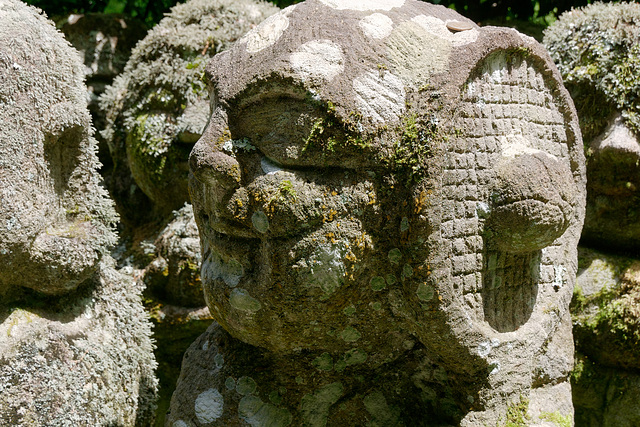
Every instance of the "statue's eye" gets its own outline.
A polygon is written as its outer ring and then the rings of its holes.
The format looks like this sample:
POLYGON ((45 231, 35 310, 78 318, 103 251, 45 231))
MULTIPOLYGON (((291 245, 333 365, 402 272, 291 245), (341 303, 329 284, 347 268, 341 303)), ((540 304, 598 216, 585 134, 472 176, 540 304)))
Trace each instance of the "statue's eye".
POLYGON ((299 100, 286 97, 278 97, 251 104, 230 116, 230 129, 234 139, 247 138, 267 157, 279 164, 286 166, 314 166, 319 165, 313 160, 313 151, 310 143, 315 129, 322 120, 322 114, 319 108, 299 100))
POLYGON ((370 162, 372 158, 369 151, 371 144, 352 126, 347 125, 340 120, 332 109, 318 102, 283 96, 265 99, 235 110, 229 114, 229 125, 233 140, 246 138, 271 161, 282 166, 294 168, 319 167, 332 167, 346 169, 357 169, 370 162))

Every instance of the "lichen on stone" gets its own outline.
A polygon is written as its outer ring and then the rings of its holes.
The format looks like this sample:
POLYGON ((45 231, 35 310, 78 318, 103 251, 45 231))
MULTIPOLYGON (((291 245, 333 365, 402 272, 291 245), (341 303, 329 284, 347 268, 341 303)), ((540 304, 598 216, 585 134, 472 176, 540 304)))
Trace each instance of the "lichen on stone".
POLYGON ((209 116, 209 101, 205 83, 202 79, 204 68, 210 58, 227 48, 260 21, 279 10, 270 4, 249 0, 238 1, 220 0, 192 0, 174 7, 163 20, 134 48, 124 70, 105 91, 100 100, 101 109, 106 113, 106 129, 101 131, 109 146, 114 162, 114 178, 109 181, 125 220, 135 220, 142 214, 135 211, 142 201, 130 200, 130 185, 138 185, 144 194, 138 193, 135 197, 148 197, 159 211, 166 214, 188 202, 186 182, 188 173, 186 161, 192 145, 202 132, 209 116))
POLYGON ((639 101, 640 79, 637 70, 640 65, 640 46, 637 41, 640 36, 640 6, 636 3, 596 3, 566 12, 551 26, 545 32, 544 43, 561 73, 565 84, 572 93, 580 116, 584 140, 588 141, 602 132, 614 110, 619 110, 630 127, 637 134, 640 130, 640 105, 639 101))

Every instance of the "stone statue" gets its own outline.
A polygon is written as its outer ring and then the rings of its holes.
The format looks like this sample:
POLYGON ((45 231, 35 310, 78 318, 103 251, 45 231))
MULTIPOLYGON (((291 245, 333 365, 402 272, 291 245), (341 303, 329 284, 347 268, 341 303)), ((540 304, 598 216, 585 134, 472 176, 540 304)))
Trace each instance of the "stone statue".
POLYGON ((575 102, 584 139, 587 159, 587 204, 585 222, 582 237, 585 244, 619 252, 625 250, 631 255, 639 253, 640 247, 640 139, 640 106, 639 98, 640 77, 637 71, 640 54, 638 39, 640 35, 640 5, 634 2, 615 4, 598 3, 564 13, 559 20, 546 30, 544 42, 557 65, 565 83, 575 102))
POLYGON ((411 0, 308 0, 270 17, 206 66, 213 111, 206 129, 190 155, 190 191, 203 248, 202 281, 210 311, 217 321, 187 352, 168 418, 170 426, 213 425, 405 426, 454 425, 496 425, 520 417, 538 425, 555 416, 572 419, 571 392, 567 377, 574 361, 569 306, 576 273, 576 249, 584 214, 584 157, 575 109, 552 62, 541 45, 511 29, 480 27, 448 8, 411 0))
POLYGON ((107 142, 114 162, 114 169, 107 178, 109 189, 115 200, 124 224, 135 226, 170 217, 173 210, 178 210, 189 200, 187 188, 188 166, 187 161, 191 149, 201 134, 210 113, 208 96, 205 84, 200 80, 206 63, 218 52, 223 50, 265 18, 279 10, 275 6, 250 0, 192 0, 173 7, 170 13, 141 40, 133 50, 124 70, 105 91, 100 100, 101 106, 106 116, 106 127, 101 133, 107 142))
POLYGON ((115 270, 108 250, 116 241, 114 229, 117 218, 111 201, 99 182, 97 150, 87 106, 82 63, 78 54, 40 11, 16 0, 0 0, 0 194, 0 425, 131 425, 152 421, 156 385, 150 326, 140 300, 141 290, 115 270))
MULTIPOLYGON (((131 53, 137 42, 146 35, 148 28, 142 21, 123 14, 88 13, 86 14, 71 14, 56 20, 57 26, 74 48, 78 50, 83 59, 86 86, 89 99, 88 106, 92 118, 93 126, 97 129, 104 129, 106 125, 105 113, 99 108, 99 99, 108 84, 109 86, 115 77, 122 72, 131 53)), ((102 176, 113 167, 112 161, 106 140, 97 132, 94 136, 98 141, 98 156, 102 165, 101 172, 102 176)))
POLYGON ((583 426, 632 426, 640 423, 640 407, 635 404, 640 388, 640 222, 640 105, 640 79, 637 69, 640 53, 638 42, 640 35, 640 5, 632 2, 610 3, 596 3, 566 12, 545 31, 544 42, 556 64, 575 103, 585 144, 587 179, 587 199, 585 221, 579 252, 578 273, 572 306, 573 333, 575 338, 576 366, 571 377, 576 424, 583 426))

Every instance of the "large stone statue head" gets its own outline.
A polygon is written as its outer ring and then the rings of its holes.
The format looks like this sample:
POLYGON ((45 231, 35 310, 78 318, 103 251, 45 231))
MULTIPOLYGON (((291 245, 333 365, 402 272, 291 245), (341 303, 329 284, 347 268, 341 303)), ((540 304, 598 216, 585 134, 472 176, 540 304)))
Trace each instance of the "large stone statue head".
POLYGON ((76 53, 46 18, 6 0, 0 3, 1 24, 0 33, 0 199, 0 295, 11 288, 26 287, 47 294, 59 294, 73 289, 93 273, 100 258, 107 246, 116 242, 113 227, 116 218, 111 202, 100 185, 97 170, 96 143, 92 136, 91 119, 86 107, 86 94, 83 82, 83 70, 76 53))
MULTIPOLYGON (((576 266, 575 250, 584 214, 584 161, 575 110, 548 55, 534 40, 509 29, 481 28, 450 9, 412 0, 374 1, 309 0, 273 15, 207 66, 213 112, 207 127, 192 152, 190 190, 203 245, 202 279, 208 304, 216 320, 236 338, 279 354, 321 350, 333 358, 358 352, 372 369, 395 360, 418 344, 460 381, 483 382, 512 396, 529 389, 532 382, 549 383, 547 372, 532 373, 532 362, 567 320, 576 266)), ((466 405, 492 406, 490 392, 479 399, 470 392, 466 405)))

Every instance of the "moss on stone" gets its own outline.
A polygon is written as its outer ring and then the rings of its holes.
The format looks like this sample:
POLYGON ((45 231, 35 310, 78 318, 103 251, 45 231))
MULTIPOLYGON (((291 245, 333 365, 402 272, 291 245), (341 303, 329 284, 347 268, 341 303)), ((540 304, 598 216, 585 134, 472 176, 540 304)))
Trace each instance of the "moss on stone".
POLYGON ((302 397, 301 406, 301 410, 304 426, 313 427, 322 427, 326 426, 330 407, 337 402, 344 392, 344 388, 343 384, 339 382, 335 382, 322 387, 312 395, 308 394, 302 397))
POLYGON ((330 101, 325 104, 320 106, 324 113, 323 117, 317 118, 312 125, 310 133, 304 142, 303 152, 312 148, 318 148, 329 153, 334 153, 338 150, 350 149, 354 149, 358 151, 363 151, 371 147, 372 143, 370 139, 364 137, 357 124, 360 120, 358 113, 351 113, 350 121, 345 121, 340 119, 336 112, 335 106, 330 101))
POLYGON ((573 424, 571 415, 562 415, 557 411, 552 413, 548 412, 544 412, 538 416, 543 421, 553 422, 557 427, 572 427, 573 424))
POLYGON ((637 41, 640 36, 640 5, 636 3, 596 3, 562 14, 560 19, 545 31, 544 42, 562 75, 565 84, 572 94, 580 116, 580 123, 585 141, 589 141, 603 131, 614 109, 620 110, 629 127, 636 133, 640 131, 640 74, 636 73, 640 65, 640 46, 637 41))
POLYGON ((506 419, 503 427, 526 427, 529 423, 530 417, 527 413, 529 404, 529 400, 521 395, 518 402, 515 402, 508 406, 506 414, 506 419))

